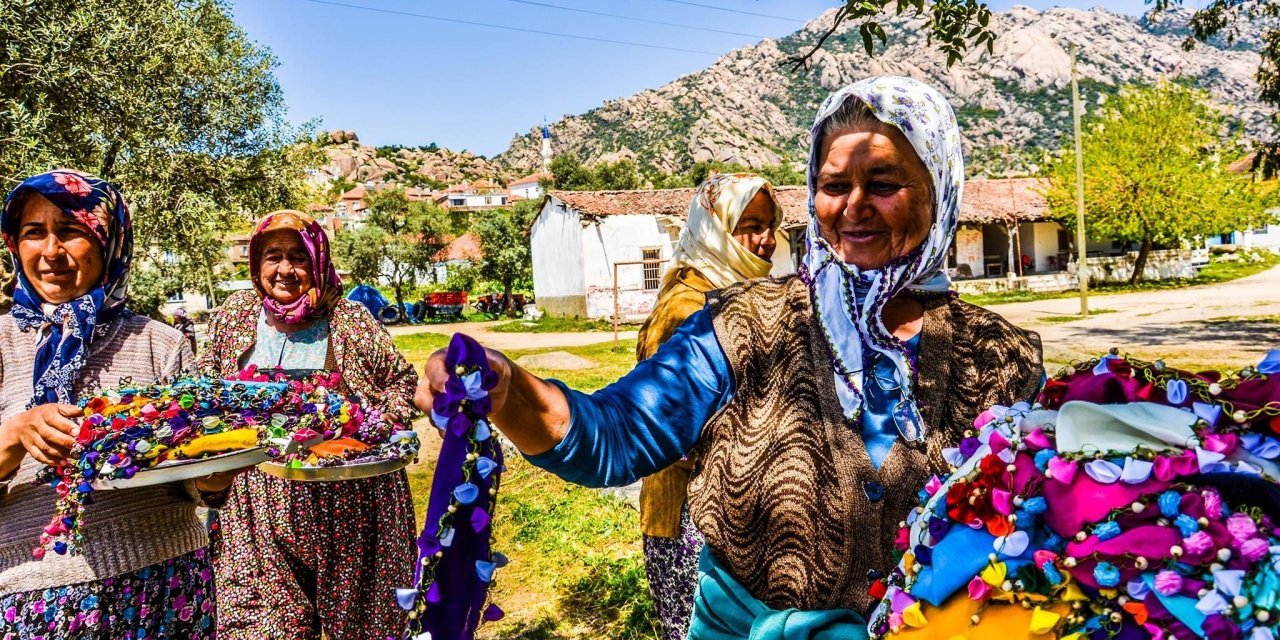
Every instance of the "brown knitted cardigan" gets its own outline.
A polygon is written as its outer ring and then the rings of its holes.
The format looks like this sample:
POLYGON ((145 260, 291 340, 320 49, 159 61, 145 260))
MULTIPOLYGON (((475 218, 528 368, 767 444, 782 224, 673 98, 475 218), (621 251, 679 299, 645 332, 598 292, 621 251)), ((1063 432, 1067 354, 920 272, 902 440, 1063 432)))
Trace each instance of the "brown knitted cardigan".
POLYGON ((899 523, 916 503, 916 494, 932 474, 947 471, 941 449, 956 445, 980 411, 988 406, 1032 399, 1044 376, 1038 335, 1018 329, 997 315, 947 295, 919 299, 926 309, 918 356, 917 398, 927 431, 925 441, 914 447, 898 441, 879 470, 873 468, 857 428, 846 425, 835 391, 830 352, 814 315, 807 286, 795 276, 781 279, 750 281, 708 295, 714 330, 730 364, 736 390, 731 401, 706 424, 691 457, 695 462, 688 498, 692 517, 717 558, 748 591, 774 609, 820 610, 838 608, 866 611, 873 602, 867 591, 873 581, 893 566, 893 541, 899 523))

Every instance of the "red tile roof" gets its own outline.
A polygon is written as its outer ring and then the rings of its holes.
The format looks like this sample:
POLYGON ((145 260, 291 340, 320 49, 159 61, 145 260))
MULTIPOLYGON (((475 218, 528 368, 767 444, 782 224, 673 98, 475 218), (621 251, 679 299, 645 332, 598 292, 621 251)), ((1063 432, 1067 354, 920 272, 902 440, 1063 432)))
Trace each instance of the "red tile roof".
MULTIPOLYGON (((1016 220, 1031 221, 1043 219, 1049 210, 1042 192, 1047 183, 1041 178, 1016 178, 1005 180, 975 180, 966 182, 960 217, 960 222, 973 224, 1006 223, 1016 220)), ((566 191, 554 190, 547 194, 583 214, 597 216, 624 215, 664 215, 684 219, 696 190, 691 188, 674 189, 609 191, 566 191)), ((775 192, 784 212, 784 226, 804 225, 808 219, 808 201, 807 188, 800 186, 777 186, 775 192)))
POLYGON ((477 260, 482 258, 480 239, 475 234, 467 233, 455 239, 448 245, 437 253, 434 258, 438 262, 465 260, 477 260))

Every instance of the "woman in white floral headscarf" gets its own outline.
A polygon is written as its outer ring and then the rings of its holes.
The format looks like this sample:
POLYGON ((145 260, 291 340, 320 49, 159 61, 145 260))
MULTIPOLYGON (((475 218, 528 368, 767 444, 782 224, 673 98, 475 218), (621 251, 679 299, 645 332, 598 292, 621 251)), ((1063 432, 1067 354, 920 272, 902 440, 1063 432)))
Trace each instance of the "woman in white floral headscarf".
MULTIPOLYGON (((894 566, 897 524, 916 503, 915 489, 948 468, 941 450, 955 446, 983 407, 1032 399, 1043 377, 1039 338, 953 296, 942 268, 954 235, 964 181, 960 137, 953 110, 937 90, 909 78, 881 77, 861 81, 834 93, 820 108, 812 133, 808 252, 797 277, 746 282, 708 295, 707 309, 691 316, 668 342, 623 379, 589 396, 534 377, 496 351, 489 356, 500 377, 492 419, 535 464, 587 486, 626 484, 687 455, 694 463, 687 504, 706 541, 690 639, 865 638, 862 614, 883 595, 882 576, 894 566)), ((430 359, 418 401, 427 403, 447 378, 441 354, 430 359)))

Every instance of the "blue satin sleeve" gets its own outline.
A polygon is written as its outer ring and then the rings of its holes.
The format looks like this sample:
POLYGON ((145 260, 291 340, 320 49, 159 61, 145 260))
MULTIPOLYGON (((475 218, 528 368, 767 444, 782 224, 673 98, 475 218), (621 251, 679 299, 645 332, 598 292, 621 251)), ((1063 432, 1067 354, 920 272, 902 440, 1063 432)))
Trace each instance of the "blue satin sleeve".
POLYGON ((563 390, 569 403, 571 421, 565 438, 548 452, 526 457, 531 463, 568 481, 589 487, 622 486, 662 469, 681 459, 693 448, 706 421, 732 398, 732 377, 728 361, 714 333, 710 315, 704 310, 691 315, 667 342, 620 380, 590 395, 575 391, 558 381, 551 380, 563 390))

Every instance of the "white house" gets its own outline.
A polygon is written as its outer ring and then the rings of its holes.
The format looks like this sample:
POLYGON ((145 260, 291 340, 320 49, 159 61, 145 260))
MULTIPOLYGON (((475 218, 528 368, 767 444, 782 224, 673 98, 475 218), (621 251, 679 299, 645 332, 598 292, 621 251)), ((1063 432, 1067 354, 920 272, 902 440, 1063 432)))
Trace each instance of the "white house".
MULTIPOLYGON (((663 276, 685 222, 695 189, 681 189, 589 192, 551 191, 544 199, 542 210, 532 226, 530 236, 536 304, 551 315, 567 317, 608 318, 614 316, 615 268, 617 273, 617 300, 621 317, 640 320, 652 311, 663 276)), ((786 213, 783 229, 803 228, 806 195, 804 187, 778 187, 777 193, 786 213)), ((773 259, 775 276, 795 271, 791 245, 781 241, 773 259)))
POLYGON ((540 181, 551 176, 544 173, 535 173, 508 184, 507 188, 509 196, 530 200, 541 198, 544 193, 540 181))
POLYGON ((508 205, 508 195, 497 185, 486 180, 479 180, 474 183, 466 182, 451 186, 443 193, 436 197, 437 203, 446 208, 453 211, 480 211, 501 208, 508 205))

